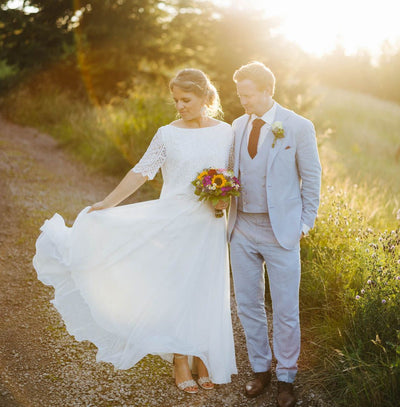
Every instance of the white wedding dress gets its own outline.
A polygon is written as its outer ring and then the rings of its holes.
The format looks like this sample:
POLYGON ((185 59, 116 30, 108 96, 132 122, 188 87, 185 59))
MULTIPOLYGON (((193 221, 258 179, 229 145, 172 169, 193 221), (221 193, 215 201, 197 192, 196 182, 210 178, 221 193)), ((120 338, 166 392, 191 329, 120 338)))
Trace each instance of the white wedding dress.
POLYGON ((173 353, 199 356, 204 362, 214 383, 228 383, 236 370, 230 308, 229 270, 225 218, 216 218, 212 207, 207 203, 199 202, 191 182, 201 170, 208 167, 227 168, 233 137, 231 127, 222 122, 212 127, 196 129, 177 128, 171 124, 160 128, 142 159, 132 170, 152 179, 161 167, 164 182, 160 199, 91 212, 86 208, 80 213, 71 228, 66 227, 62 217, 56 214, 41 227, 42 232, 37 241, 33 263, 41 282, 55 287, 55 297, 52 302, 62 316, 68 331, 78 340, 89 340, 98 347, 97 360, 111 362, 116 368, 127 369, 131 367, 147 354, 157 354, 171 361, 173 353))

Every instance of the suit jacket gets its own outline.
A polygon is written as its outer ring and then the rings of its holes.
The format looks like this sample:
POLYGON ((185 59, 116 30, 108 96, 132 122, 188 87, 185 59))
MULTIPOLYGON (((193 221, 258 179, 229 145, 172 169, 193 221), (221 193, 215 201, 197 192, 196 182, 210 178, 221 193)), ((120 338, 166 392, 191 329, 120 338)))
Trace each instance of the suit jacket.
MULTIPOLYGON (((267 206, 272 228, 276 238, 281 246, 287 249, 292 249, 297 245, 301 235, 303 224, 313 227, 317 214, 319 203, 321 176, 321 168, 318 153, 314 127, 311 121, 277 104, 275 120, 283 123, 284 137, 276 140, 275 147, 271 148, 268 158, 266 177, 267 199, 267 206)), ((245 131, 250 118, 249 114, 244 114, 232 123, 233 130, 235 135, 234 171, 238 176, 239 170, 240 148, 245 131)), ((237 215, 238 197, 232 198, 228 219, 228 239, 230 240, 235 224, 237 215)), ((264 142, 269 142, 268 136, 264 142)))

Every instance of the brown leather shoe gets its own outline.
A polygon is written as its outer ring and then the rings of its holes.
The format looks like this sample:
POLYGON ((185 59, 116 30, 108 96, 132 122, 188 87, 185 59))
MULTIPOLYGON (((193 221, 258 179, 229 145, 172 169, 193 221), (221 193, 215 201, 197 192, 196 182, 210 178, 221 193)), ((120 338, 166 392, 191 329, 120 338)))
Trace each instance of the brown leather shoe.
POLYGON ((250 398, 253 398, 258 396, 264 392, 267 387, 270 383, 271 379, 271 372, 270 370, 268 371, 255 373, 255 379, 251 381, 248 382, 245 387, 245 395, 250 398))
POLYGON ((295 398, 293 385, 294 384, 285 382, 279 381, 278 382, 278 392, 277 403, 278 407, 294 407, 297 401, 296 396, 295 398))

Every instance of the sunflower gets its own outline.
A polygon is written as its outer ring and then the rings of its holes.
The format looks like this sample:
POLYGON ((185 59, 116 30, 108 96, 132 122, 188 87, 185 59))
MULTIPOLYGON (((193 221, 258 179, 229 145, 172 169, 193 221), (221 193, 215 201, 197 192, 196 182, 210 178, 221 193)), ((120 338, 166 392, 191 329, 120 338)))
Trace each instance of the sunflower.
POLYGON ((221 188, 225 186, 227 182, 225 178, 222 174, 217 174, 219 175, 214 175, 212 179, 212 184, 216 184, 218 188, 221 188))
POLYGON ((207 171, 203 171, 198 175, 197 179, 201 180, 202 178, 208 174, 208 173, 207 171))

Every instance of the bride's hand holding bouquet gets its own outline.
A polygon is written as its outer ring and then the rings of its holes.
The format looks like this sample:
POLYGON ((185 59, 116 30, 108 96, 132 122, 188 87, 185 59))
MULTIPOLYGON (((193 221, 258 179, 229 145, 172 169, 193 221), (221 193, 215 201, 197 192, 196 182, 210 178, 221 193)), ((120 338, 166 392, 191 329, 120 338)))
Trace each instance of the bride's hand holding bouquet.
POLYGON ((215 217, 223 217, 223 210, 218 208, 225 206, 221 202, 228 204, 231 196, 240 196, 240 182, 231 170, 212 168, 207 168, 200 172, 192 182, 195 187, 194 193, 198 196, 200 201, 210 201, 215 208, 215 217))

